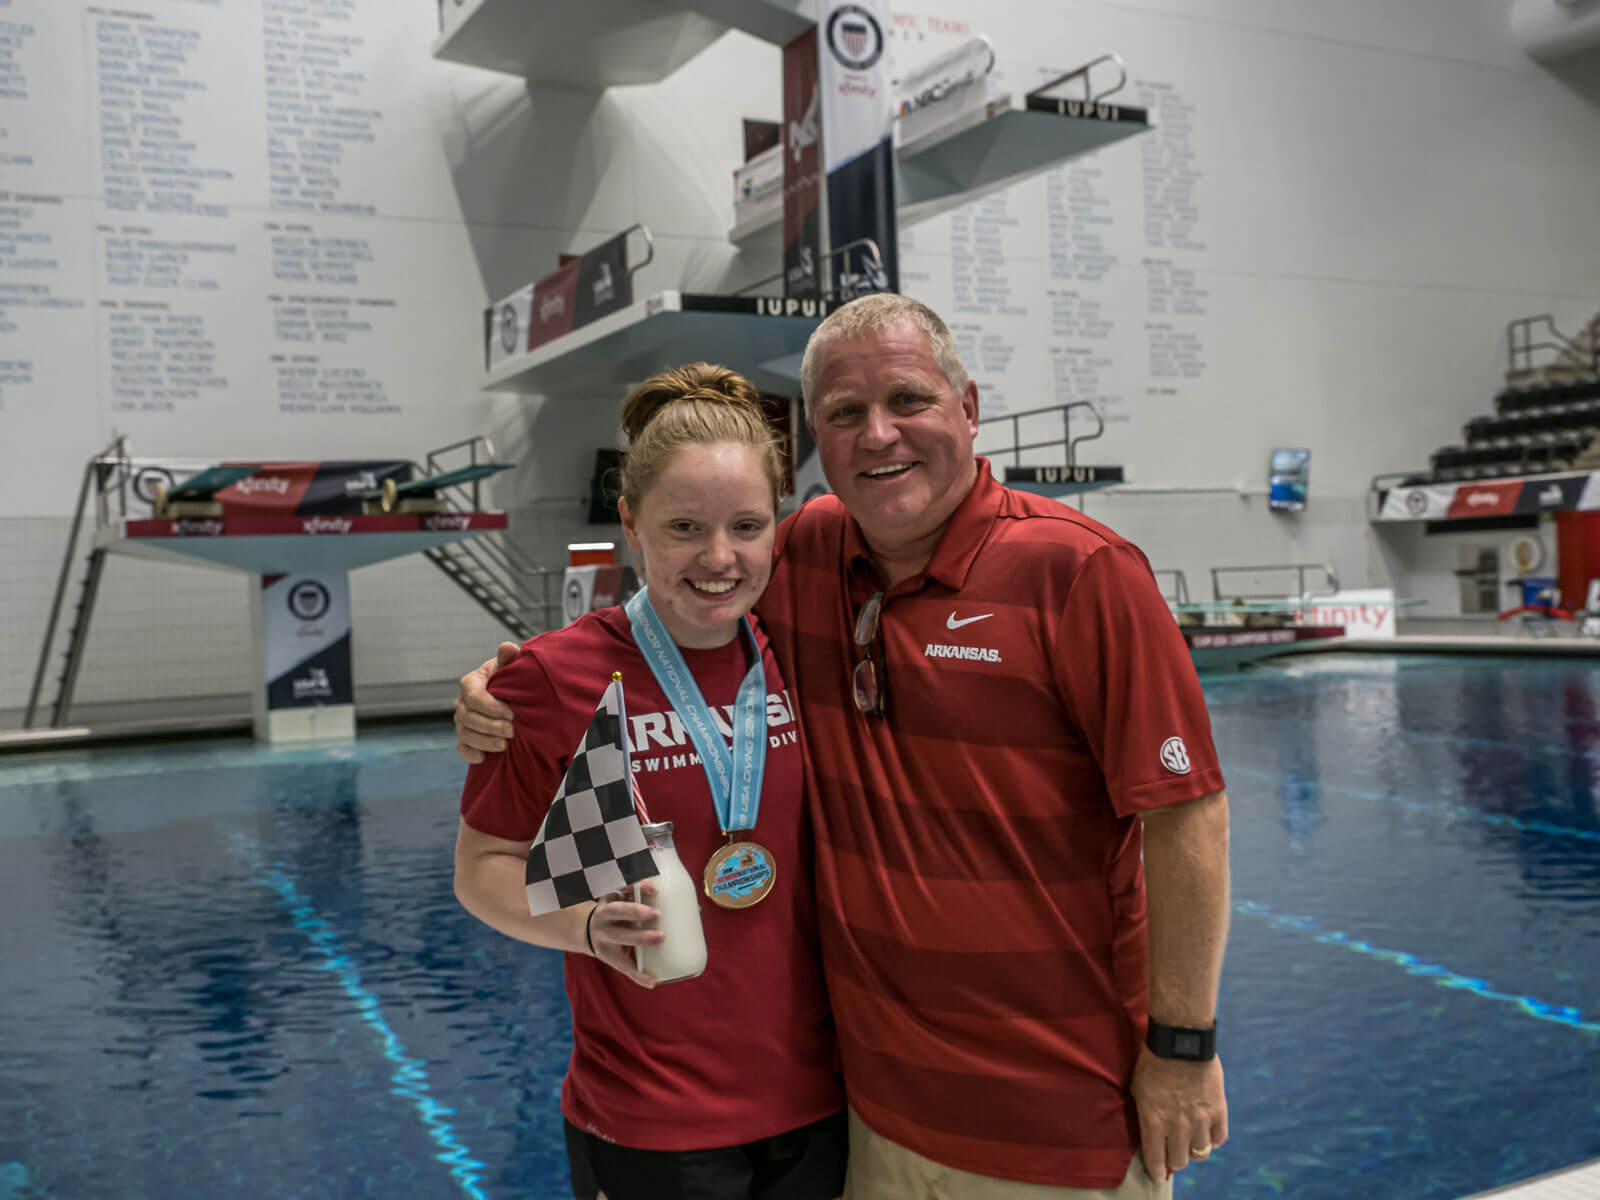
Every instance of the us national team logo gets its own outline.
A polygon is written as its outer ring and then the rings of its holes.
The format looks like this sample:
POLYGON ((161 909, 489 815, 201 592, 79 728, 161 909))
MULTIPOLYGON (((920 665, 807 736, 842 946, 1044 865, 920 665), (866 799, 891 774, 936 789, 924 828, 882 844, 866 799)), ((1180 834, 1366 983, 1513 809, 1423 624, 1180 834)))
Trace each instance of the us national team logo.
POLYGON ((1184 743, 1180 737, 1174 736, 1165 741, 1160 750, 1160 758, 1162 763, 1170 772, 1180 775, 1188 774, 1192 766, 1184 743))
POLYGON ((297 582, 290 591, 287 598, 288 607, 293 615, 302 621, 314 621, 326 614, 331 606, 331 596, 328 589, 320 582, 308 579, 297 582))
POLYGON ((575 621, 585 613, 585 599, 582 583, 575 578, 567 581, 564 593, 564 614, 569 622, 575 621))
POLYGON ((846 4, 835 10, 829 20, 827 28, 827 44, 837 60, 848 70, 865 71, 874 66, 882 56, 884 48, 884 37, 878 22, 870 12, 858 5, 846 4))

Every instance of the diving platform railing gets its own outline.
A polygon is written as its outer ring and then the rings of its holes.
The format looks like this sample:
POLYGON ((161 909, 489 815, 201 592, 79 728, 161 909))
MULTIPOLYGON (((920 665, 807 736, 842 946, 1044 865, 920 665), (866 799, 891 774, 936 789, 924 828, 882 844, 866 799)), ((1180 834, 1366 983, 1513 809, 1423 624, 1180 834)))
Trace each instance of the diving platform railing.
POLYGON ((1219 603, 1260 600, 1269 601, 1282 601, 1287 596, 1302 599, 1317 595, 1331 595, 1340 592, 1340 584, 1334 568, 1327 563, 1231 566, 1211 568, 1214 600, 1219 603), (1276 572, 1294 572, 1296 583, 1294 590, 1288 593, 1282 589, 1259 592, 1223 591, 1223 575, 1249 574, 1257 576, 1276 572), (1320 574, 1325 587, 1314 591, 1307 588, 1307 576, 1320 574))
MULTIPOLYGON (((45 632, 23 719, 24 729, 33 728, 65 597, 69 588, 86 511, 93 494, 97 527, 109 520, 110 477, 115 474, 121 512, 125 515, 129 459, 126 435, 120 435, 86 463, 45 632)), ((97 547, 90 553, 76 608, 64 668, 57 680, 56 696, 51 703, 51 726, 58 727, 65 725, 80 668, 94 603, 103 571, 105 550, 97 547)))
POLYGON ((1094 406, 1089 401, 1073 401, 1063 405, 1050 406, 979 419, 979 427, 1009 422, 1012 428, 1012 445, 991 452, 998 454, 1011 454, 1014 466, 1023 466, 1021 455, 1025 451, 1064 447, 1065 465, 1070 468, 1076 466, 1076 449, 1081 443, 1099 438, 1104 434, 1104 423, 1094 406), (1062 437, 1040 441, 1022 442, 1021 424, 1024 419, 1058 412, 1061 419, 1062 437), (1086 411, 1095 421, 1095 431, 1075 438, 1071 436, 1071 412, 1076 409, 1086 411))

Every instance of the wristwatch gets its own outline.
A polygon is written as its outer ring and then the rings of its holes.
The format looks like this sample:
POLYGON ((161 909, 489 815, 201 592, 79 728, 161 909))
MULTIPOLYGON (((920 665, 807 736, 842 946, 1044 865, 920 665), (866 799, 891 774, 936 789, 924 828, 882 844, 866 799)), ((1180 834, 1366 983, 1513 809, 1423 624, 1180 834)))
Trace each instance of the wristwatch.
POLYGON ((1216 1056, 1216 1024, 1204 1029, 1166 1025, 1150 1020, 1146 1044, 1152 1053, 1162 1058, 1205 1063, 1216 1056))

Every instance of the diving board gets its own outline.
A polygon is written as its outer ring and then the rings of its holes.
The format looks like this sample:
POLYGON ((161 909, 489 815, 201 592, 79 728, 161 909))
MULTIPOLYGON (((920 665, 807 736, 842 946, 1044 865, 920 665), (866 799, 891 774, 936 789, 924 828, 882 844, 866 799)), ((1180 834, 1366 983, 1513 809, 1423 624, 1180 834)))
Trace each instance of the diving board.
POLYGON ((481 463, 458 468, 401 482, 386 477, 380 488, 361 493, 369 511, 374 505, 381 513, 429 513, 443 511, 446 505, 442 494, 446 489, 467 486, 511 468, 513 464, 499 463, 481 463))
POLYGON ((171 517, 220 515, 222 508, 221 501, 217 500, 217 493, 254 474, 258 468, 254 463, 210 467, 184 479, 182 483, 169 487, 164 481, 158 480, 154 483, 152 501, 157 514, 171 517))

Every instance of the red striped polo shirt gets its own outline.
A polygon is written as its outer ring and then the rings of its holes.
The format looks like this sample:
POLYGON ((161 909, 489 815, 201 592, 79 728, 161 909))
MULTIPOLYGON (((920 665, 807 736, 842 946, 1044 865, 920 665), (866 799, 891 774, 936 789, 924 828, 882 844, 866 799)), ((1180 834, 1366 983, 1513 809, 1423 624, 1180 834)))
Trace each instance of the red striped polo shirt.
POLYGON ((873 1130, 933 1160, 978 1174, 1055 1186, 1106 1189, 1122 1182, 1139 1138, 1127 1089, 1146 1025, 1148 960, 1139 813, 1223 789, 1204 700, 1183 639, 1138 548, 1061 504, 1003 488, 980 458, 977 483, 956 511, 925 572, 890 590, 880 616, 888 695, 887 718, 862 716, 850 698, 854 615, 879 586, 858 527, 832 495, 809 502, 780 528, 777 562, 760 613, 801 705, 817 848, 817 894, 823 953, 851 1105, 873 1130))

